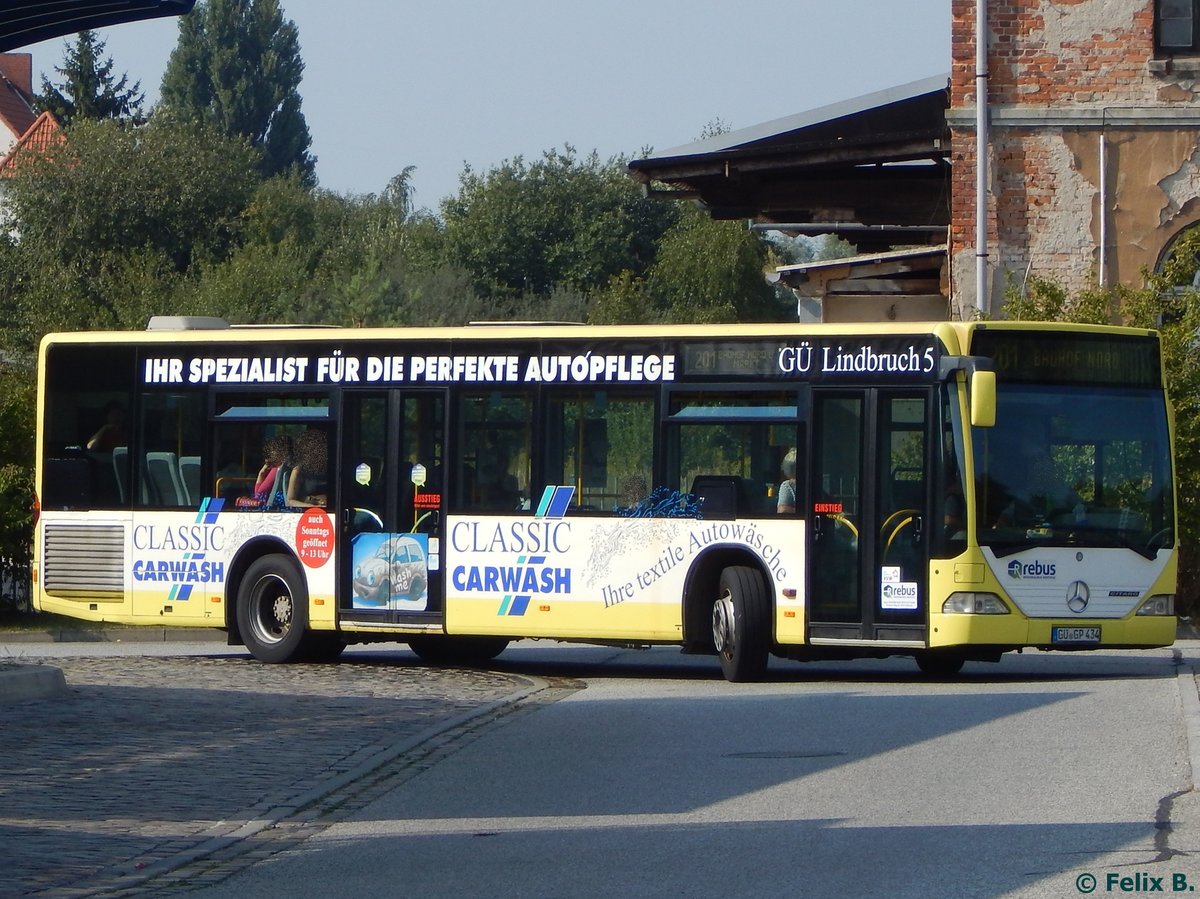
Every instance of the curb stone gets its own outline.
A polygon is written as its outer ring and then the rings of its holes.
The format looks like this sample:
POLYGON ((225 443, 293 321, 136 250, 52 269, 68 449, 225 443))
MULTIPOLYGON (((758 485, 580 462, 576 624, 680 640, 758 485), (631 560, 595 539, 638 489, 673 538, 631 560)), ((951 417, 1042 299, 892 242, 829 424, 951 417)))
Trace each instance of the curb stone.
POLYGON ((65 677, 61 669, 46 665, 18 664, 0 663, 0 702, 47 698, 67 693, 65 677))

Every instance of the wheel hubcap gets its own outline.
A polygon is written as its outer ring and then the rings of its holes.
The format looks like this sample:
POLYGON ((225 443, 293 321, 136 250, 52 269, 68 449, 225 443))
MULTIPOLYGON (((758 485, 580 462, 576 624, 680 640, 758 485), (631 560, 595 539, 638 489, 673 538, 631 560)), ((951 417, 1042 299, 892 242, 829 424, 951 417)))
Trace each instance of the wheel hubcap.
POLYGON ((717 652, 726 655, 732 654, 735 644, 734 615, 733 603, 729 595, 725 594, 716 601, 713 610, 713 636, 717 652))
POLYGON ((257 636, 262 642, 269 643, 276 642, 285 636, 290 628, 294 611, 291 595, 286 583, 278 576, 270 576, 262 579, 258 584, 255 593, 253 624, 257 636))

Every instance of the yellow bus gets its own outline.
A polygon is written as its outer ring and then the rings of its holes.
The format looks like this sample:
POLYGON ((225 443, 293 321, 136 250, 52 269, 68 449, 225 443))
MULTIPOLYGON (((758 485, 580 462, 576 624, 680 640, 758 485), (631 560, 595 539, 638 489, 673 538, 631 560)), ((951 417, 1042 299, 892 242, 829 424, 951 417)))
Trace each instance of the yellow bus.
POLYGON ((351 329, 230 326, 217 318, 158 317, 145 332, 51 334, 42 341, 39 367, 34 594, 37 609, 95 621, 217 627, 261 661, 335 660, 348 643, 401 640, 428 662, 487 661, 521 637, 618 644, 671 644, 716 657, 730 681, 762 678, 770 655, 800 660, 911 655, 927 673, 953 674, 968 660, 996 661, 1007 651, 1158 647, 1174 642, 1177 549, 1171 415, 1156 332, 1123 328, 1017 323, 589 327, 563 324, 480 325, 451 329, 351 329))

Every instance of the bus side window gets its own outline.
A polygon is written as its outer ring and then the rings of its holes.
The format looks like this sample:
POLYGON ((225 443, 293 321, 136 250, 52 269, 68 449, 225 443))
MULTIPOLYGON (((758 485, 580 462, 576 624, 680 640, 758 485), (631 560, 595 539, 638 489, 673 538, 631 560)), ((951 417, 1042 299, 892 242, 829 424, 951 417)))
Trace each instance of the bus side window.
POLYGON ((461 472, 456 491, 457 507, 472 512, 510 513, 531 510, 530 478, 532 437, 532 397, 524 395, 489 392, 462 395, 459 449, 461 472))
MULTIPOLYGON (((784 461, 790 451, 801 446, 796 393, 790 392, 680 391, 672 397, 669 458, 677 468, 673 488, 698 500, 701 517, 753 517, 779 514, 779 489, 785 480, 784 461)), ((803 495, 801 480, 796 480, 794 495, 803 495)), ((804 463, 796 449, 795 466, 800 468, 804 463)))
POLYGON ((648 395, 607 390, 565 392, 547 398, 547 420, 540 449, 542 466, 548 486, 571 486, 575 488, 574 508, 580 511, 613 514, 620 510, 630 510, 649 497, 655 429, 654 397, 648 395))
POLYGON ((138 487, 135 493, 135 505, 150 508, 197 508, 204 497, 192 497, 192 490, 199 492, 203 462, 203 424, 205 420, 205 396, 199 391, 163 393, 146 393, 142 399, 138 436, 143 450, 138 460, 138 487))

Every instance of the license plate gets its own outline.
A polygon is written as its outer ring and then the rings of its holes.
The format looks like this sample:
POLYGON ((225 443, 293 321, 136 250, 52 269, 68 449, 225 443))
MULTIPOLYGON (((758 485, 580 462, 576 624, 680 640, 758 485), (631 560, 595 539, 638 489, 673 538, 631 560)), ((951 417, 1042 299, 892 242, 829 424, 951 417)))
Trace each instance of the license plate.
POLYGON ((1052 643, 1099 643, 1101 636, 1101 627, 1052 627, 1052 643))

